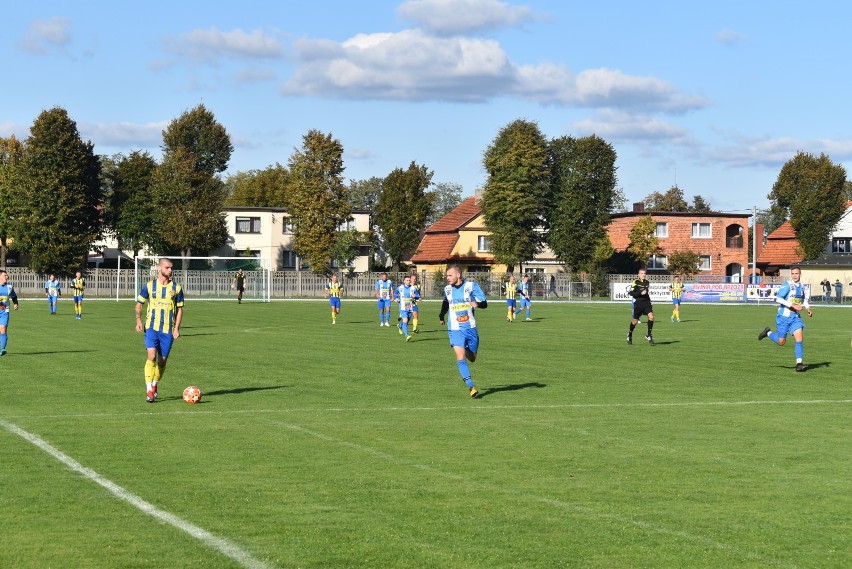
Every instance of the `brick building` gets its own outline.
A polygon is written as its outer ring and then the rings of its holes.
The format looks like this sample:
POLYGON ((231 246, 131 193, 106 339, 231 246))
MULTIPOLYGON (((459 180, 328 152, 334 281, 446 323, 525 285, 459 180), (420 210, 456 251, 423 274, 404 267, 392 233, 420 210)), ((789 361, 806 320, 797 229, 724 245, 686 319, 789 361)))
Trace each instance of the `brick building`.
POLYGON ((656 236, 659 240, 660 252, 649 260, 648 268, 649 274, 667 271, 668 257, 674 251, 691 251, 700 256, 699 276, 725 277, 731 282, 743 282, 747 275, 749 244, 747 227, 750 214, 674 212, 645 211, 642 203, 636 203, 632 212, 611 214, 612 221, 607 229, 610 240, 616 251, 625 251, 629 244, 629 232, 641 218, 650 215, 656 223, 656 236))

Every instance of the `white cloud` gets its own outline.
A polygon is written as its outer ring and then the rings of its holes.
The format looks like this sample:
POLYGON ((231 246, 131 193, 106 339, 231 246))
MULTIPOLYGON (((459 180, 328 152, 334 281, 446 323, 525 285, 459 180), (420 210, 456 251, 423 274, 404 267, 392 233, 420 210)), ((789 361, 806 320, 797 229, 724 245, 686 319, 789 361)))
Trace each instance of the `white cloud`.
POLYGON ((679 92, 670 83, 651 77, 632 76, 616 70, 601 69, 584 71, 576 76, 565 66, 546 63, 519 67, 510 60, 496 40, 468 37, 438 37, 417 29, 392 33, 359 34, 342 43, 305 39, 294 42, 297 59, 297 72, 280 88, 284 95, 309 95, 361 99, 469 101, 478 102, 509 95, 545 103, 587 107, 624 107, 671 112, 682 112, 707 106, 708 102, 703 98, 679 92))
POLYGON ((137 124, 124 122, 110 123, 80 123, 81 138, 90 140, 97 146, 106 146, 136 148, 144 148, 158 146, 162 143, 162 132, 168 127, 168 121, 137 124))
POLYGON ((403 19, 414 22, 424 29, 440 35, 451 35, 497 28, 518 26, 534 18, 530 7, 511 4, 497 0, 406 0, 397 9, 397 14, 403 19))
POLYGON ((752 167, 756 166, 771 167, 779 167, 792 158, 800 151, 818 155, 824 153, 834 162, 852 160, 852 140, 836 140, 828 139, 806 140, 785 137, 767 138, 744 138, 730 145, 718 148, 707 155, 707 159, 736 167, 752 167))
POLYGON ((716 33, 715 40, 720 43, 730 46, 732 46, 746 42, 749 38, 747 36, 733 30, 725 28, 716 33))
POLYGON ((53 49, 60 49, 69 44, 71 40, 70 27, 70 22, 67 18, 61 17, 55 17, 48 20, 34 20, 21 40, 20 45, 25 51, 35 54, 46 54, 53 49))
POLYGON ((571 131, 583 135, 595 134, 601 137, 614 142, 661 142, 679 144, 690 144, 690 135, 686 129, 672 124, 658 117, 644 114, 632 114, 609 110, 602 110, 595 114, 594 118, 582 120, 571 125, 571 131))
POLYGON ((189 58, 195 61, 214 64, 224 58, 251 59, 260 59, 277 58, 282 55, 282 47, 278 40, 260 30, 246 32, 240 29, 225 32, 213 27, 206 30, 194 30, 174 38, 170 37, 165 39, 165 49, 174 54, 189 58))

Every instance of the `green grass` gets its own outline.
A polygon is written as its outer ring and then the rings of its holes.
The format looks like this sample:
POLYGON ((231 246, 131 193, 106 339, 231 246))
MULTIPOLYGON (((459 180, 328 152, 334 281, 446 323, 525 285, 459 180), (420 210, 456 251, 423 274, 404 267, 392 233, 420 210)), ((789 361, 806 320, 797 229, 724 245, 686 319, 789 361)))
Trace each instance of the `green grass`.
POLYGON ((639 325, 633 347, 624 344, 630 308, 620 304, 534 304, 534 321, 508 324, 500 301, 477 313, 482 341, 479 360, 471 368, 483 398, 469 400, 432 301, 423 305, 423 330, 407 345, 393 328, 378 328, 374 303, 345 301, 342 316, 332 327, 325 302, 232 303, 188 302, 182 338, 176 343, 156 405, 144 402, 144 350, 130 302, 88 301, 83 321, 73 319, 71 303, 61 300, 59 316, 50 317, 45 302, 26 302, 11 316, 9 354, 1 359, 0 462, 0 568, 68 567, 191 568, 250 566, 252 561, 231 559, 202 541, 135 508, 9 429, 15 425, 137 497, 238 546, 246 555, 270 567, 449 567, 478 568, 527 567, 851 567, 852 458, 850 310, 820 307, 806 329, 806 373, 795 373, 792 342, 783 348, 755 340, 758 331, 774 322, 773 307, 684 305, 681 324, 669 323, 670 306, 657 305, 656 347, 644 342, 645 324, 639 325), (199 385, 205 398, 194 407, 180 401, 183 387, 199 385))

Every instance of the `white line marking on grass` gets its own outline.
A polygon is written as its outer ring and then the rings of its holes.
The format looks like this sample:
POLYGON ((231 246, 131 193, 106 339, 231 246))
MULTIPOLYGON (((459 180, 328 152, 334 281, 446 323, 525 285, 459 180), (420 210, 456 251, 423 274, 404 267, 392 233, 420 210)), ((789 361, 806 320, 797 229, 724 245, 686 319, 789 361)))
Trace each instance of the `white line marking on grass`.
POLYGON ((216 536, 197 526, 172 514, 160 509, 105 478, 66 455, 39 437, 24 430, 12 423, 0 419, 0 426, 28 441, 68 467, 88 479, 100 485, 115 496, 147 514, 186 533, 235 561, 247 569, 267 569, 268 565, 256 559, 232 541, 216 536))
MULTIPOLYGON (((478 482, 472 484, 479 490, 486 490, 496 493, 526 499, 533 502, 579 513, 587 516, 641 529, 649 532, 665 535, 748 558, 761 564, 788 569, 798 569, 798 566, 779 560, 766 557, 756 552, 744 550, 734 545, 720 542, 706 537, 668 528, 623 516, 599 511, 589 507, 557 499, 539 496, 501 486, 497 486, 486 483, 478 482)), ((429 473, 453 481, 460 481, 471 484, 470 477, 440 470, 430 466, 408 461, 382 451, 356 443, 344 440, 300 426, 270 419, 265 419, 270 423, 317 438, 328 443, 339 445, 391 462, 429 473)))

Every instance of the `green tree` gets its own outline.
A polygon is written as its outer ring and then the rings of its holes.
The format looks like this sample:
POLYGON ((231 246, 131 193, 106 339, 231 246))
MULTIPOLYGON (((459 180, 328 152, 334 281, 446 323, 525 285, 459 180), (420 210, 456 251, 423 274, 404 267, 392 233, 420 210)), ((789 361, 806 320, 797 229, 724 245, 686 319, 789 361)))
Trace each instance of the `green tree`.
POLYGON ((487 176, 481 203, 485 224, 491 235, 491 249, 497 261, 506 264, 509 270, 534 257, 542 246, 545 215, 548 207, 550 176, 550 164, 547 141, 536 123, 519 119, 503 127, 485 151, 483 161, 487 176))
POLYGON ((15 171, 22 157, 24 145, 13 136, 7 138, 0 137, 0 268, 5 269, 8 249, 8 240, 11 228, 11 208, 10 204, 15 191, 15 185, 14 181, 15 171))
POLYGON ((152 230, 155 226, 153 212, 150 206, 150 188, 157 164, 150 154, 144 151, 132 151, 129 156, 119 155, 110 160, 114 165, 110 170, 108 175, 110 190, 106 200, 105 217, 118 242, 119 248, 133 251, 134 257, 151 239, 152 230))
POLYGON ((565 136, 551 141, 549 147, 552 165, 551 192, 552 207, 548 213, 548 243, 558 259, 574 271, 590 271, 595 265, 594 255, 596 247, 606 235, 606 228, 610 221, 610 214, 615 196, 616 182, 616 152, 610 144, 595 135, 578 139, 565 136))
POLYGON ((341 270, 350 266, 353 261, 358 257, 361 244, 369 243, 368 236, 354 229, 348 230, 338 231, 330 253, 331 259, 341 270))
POLYGON ((227 205, 234 207, 266 207, 285 208, 287 203, 286 194, 289 183, 289 171, 283 166, 277 163, 263 170, 252 170, 245 172, 239 172, 226 178, 225 185, 228 196, 227 205))
POLYGON ((627 250, 642 266, 646 265, 651 256, 659 252, 660 248, 658 239, 655 235, 656 227, 656 223, 651 215, 647 215, 640 218, 629 233, 629 244, 627 250))
POLYGON ((697 274, 700 257, 697 253, 687 250, 683 251, 673 251, 668 256, 668 269, 671 274, 689 276, 697 274))
POLYGON ((689 206, 685 199, 683 190, 676 186, 672 186, 666 193, 654 192, 646 197, 644 201, 646 209, 650 211, 685 212, 689 210, 689 206))
POLYGON ((64 109, 57 107, 42 112, 34 122, 13 178, 14 191, 10 198, 11 230, 16 246, 30 255, 30 268, 40 273, 70 274, 84 266, 91 246, 101 235, 100 211, 102 204, 99 158, 94 154, 92 142, 82 142, 75 123, 64 109))
POLYGON ((426 192, 431 183, 433 173, 424 165, 418 166, 413 160, 407 169, 396 168, 384 179, 376 213, 376 225, 381 231, 385 250, 392 262, 394 270, 398 270, 402 258, 412 252, 420 242, 420 231, 425 227, 431 211, 432 201, 426 192))
POLYGON ((382 188, 383 178, 374 176, 364 180, 351 180, 347 189, 347 194, 352 210, 361 210, 369 213, 369 233, 366 237, 367 242, 370 246, 370 258, 369 263, 371 270, 385 267, 384 245, 376 228, 376 211, 382 188))
POLYGON ((153 207, 154 227, 162 228, 158 234, 151 237, 152 246, 161 253, 179 252, 188 257, 193 250, 204 253, 222 246, 227 241, 227 232, 223 210, 227 194, 219 174, 226 169, 233 150, 227 131, 203 105, 199 105, 171 122, 163 134, 163 160, 154 173, 151 188, 153 207))
POLYGON ((431 213, 425 225, 429 227, 460 204, 462 200, 463 185, 449 182, 439 182, 434 184, 430 190, 426 192, 431 202, 431 213))
POLYGON ((694 195, 692 204, 689 209, 690 212, 701 213, 711 213, 712 211, 709 201, 705 200, 701 195, 694 195))
POLYGON ((295 224, 294 247, 298 255, 306 260, 316 275, 329 272, 339 225, 348 219, 351 209, 347 197, 347 189, 343 182, 343 146, 338 140, 317 130, 310 130, 303 138, 302 149, 296 149, 289 159, 290 185, 287 195, 287 207, 295 224))
POLYGON ((846 210, 846 197, 844 189, 846 179, 846 171, 842 166, 832 163, 828 156, 822 153, 819 157, 800 151, 795 157, 785 163, 781 170, 769 196, 774 217, 788 217, 796 234, 804 260, 819 258, 830 241, 831 235, 846 210))

